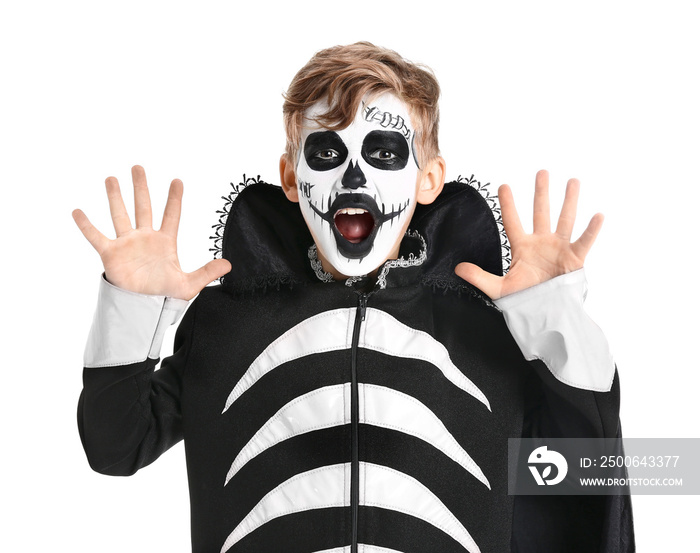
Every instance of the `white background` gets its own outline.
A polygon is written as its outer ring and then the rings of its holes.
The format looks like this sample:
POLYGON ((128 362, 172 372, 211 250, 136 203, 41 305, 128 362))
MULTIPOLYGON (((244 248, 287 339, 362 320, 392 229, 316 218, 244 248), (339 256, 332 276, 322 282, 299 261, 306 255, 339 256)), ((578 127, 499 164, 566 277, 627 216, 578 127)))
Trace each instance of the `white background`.
MULTIPOLYGON (((70 218, 71 209, 81 206, 101 230, 111 233, 103 182, 108 175, 117 175, 130 199, 130 166, 139 162, 146 168, 159 221, 169 180, 178 176, 186 184, 180 248, 182 265, 191 271, 210 259, 210 233, 229 183, 247 173, 277 183, 277 163, 284 144, 281 116, 282 94, 295 73, 317 49, 367 39, 432 67, 443 87, 441 144, 450 177, 475 174, 479 180, 513 185, 523 219, 529 220, 533 178, 539 168, 549 168, 554 186, 552 206, 559 206, 565 181, 573 175, 583 181, 578 233, 597 210, 606 213, 606 223, 587 263, 589 286, 588 310, 609 337, 621 374, 623 431, 630 437, 698 437, 698 323, 696 210, 700 199, 698 171, 700 108, 698 19, 691 2, 478 2, 290 2, 283 4, 216 2, 42 2, 4 3, 0 11, 0 156, 3 318, 4 361, 0 400, 3 527, 0 550, 29 551, 51 548, 74 551, 188 551, 189 542, 187 486, 182 445, 168 452, 158 462, 130 478, 110 478, 91 472, 82 452, 75 421, 75 406, 81 386, 82 351, 92 315, 101 264, 70 218)), ((636 496, 634 502, 639 551, 688 551, 697 544, 698 497, 636 496)))

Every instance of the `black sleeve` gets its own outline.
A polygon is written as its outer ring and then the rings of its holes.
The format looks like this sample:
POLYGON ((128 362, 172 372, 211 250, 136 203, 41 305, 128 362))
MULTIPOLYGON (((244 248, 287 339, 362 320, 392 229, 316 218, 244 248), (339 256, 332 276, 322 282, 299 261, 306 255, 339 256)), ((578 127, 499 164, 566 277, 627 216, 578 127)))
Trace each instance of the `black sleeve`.
MULTIPOLYGON (((578 553, 631 553, 635 551, 630 495, 612 496, 521 496, 515 496, 511 549, 513 553, 556 553, 563 552, 578 553)), ((574 438, 593 437, 610 438, 621 437, 619 418, 620 391, 618 374, 616 370, 610 392, 593 392, 569 386, 557 380, 540 360, 529 363, 533 373, 528 375, 523 438, 574 438)))
POLYGON ((94 470, 103 474, 124 476, 133 474, 141 468, 151 463, 164 452, 182 439, 182 427, 180 401, 182 377, 187 361, 195 315, 195 301, 185 314, 176 333, 173 355, 164 360, 160 369, 155 370, 159 360, 149 358, 143 362, 112 367, 83 368, 83 387, 78 406, 78 426, 82 443, 90 465, 94 470))
POLYGON ((616 369, 611 388, 608 392, 594 392, 568 385, 558 380, 549 370, 543 361, 537 360, 528 363, 532 372, 526 376, 526 396, 523 438, 613 438, 618 436, 620 395, 619 379, 616 369))

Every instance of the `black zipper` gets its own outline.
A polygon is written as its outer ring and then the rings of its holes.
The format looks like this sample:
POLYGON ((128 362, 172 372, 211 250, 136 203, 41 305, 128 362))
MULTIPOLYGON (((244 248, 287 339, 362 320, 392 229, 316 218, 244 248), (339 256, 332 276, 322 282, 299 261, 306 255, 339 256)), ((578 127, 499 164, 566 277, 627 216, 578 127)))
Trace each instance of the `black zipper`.
POLYGON ((359 296, 354 325, 352 341, 351 358, 351 448, 352 452, 351 465, 351 488, 350 492, 351 498, 351 553, 358 553, 358 525, 359 503, 359 394, 357 370, 357 354, 361 324, 365 318, 368 294, 362 292, 359 296))

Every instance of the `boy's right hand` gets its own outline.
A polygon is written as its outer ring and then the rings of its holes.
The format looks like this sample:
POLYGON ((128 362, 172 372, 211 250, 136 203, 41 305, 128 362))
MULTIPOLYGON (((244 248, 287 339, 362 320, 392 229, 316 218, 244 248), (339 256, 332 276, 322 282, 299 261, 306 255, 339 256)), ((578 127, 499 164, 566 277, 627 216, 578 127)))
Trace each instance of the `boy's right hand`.
POLYGON ((231 264, 225 259, 215 259, 192 273, 184 273, 180 267, 177 255, 177 237, 181 208, 183 185, 179 179, 172 180, 160 230, 155 231, 152 226, 152 214, 149 194, 144 169, 137 165, 132 168, 135 208, 135 228, 133 228, 122 198, 118 182, 115 177, 108 177, 105 182, 112 220, 116 233, 116 239, 110 240, 92 225, 84 213, 78 209, 72 212, 74 220, 85 237, 100 255, 104 266, 106 279, 117 287, 141 294, 160 295, 189 300, 198 294, 207 284, 231 271, 231 264))

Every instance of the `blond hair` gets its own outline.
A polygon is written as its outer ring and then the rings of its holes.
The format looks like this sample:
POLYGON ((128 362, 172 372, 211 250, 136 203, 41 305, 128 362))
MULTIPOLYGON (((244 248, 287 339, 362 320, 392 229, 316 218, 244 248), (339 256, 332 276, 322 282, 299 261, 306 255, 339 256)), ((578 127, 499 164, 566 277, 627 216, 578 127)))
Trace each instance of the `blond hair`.
POLYGON ((350 125, 356 116, 361 101, 366 95, 373 96, 386 92, 393 93, 408 106, 416 132, 416 145, 418 160, 421 167, 439 155, 438 138, 439 111, 438 102, 440 91, 438 82, 429 68, 407 61, 394 51, 365 42, 360 42, 350 45, 333 47, 317 52, 305 66, 295 75, 284 97, 283 113, 286 136, 286 154, 291 161, 295 162, 300 146, 305 111, 318 101, 325 101, 330 107, 327 112, 315 118, 320 125, 331 130, 340 130, 350 125))

